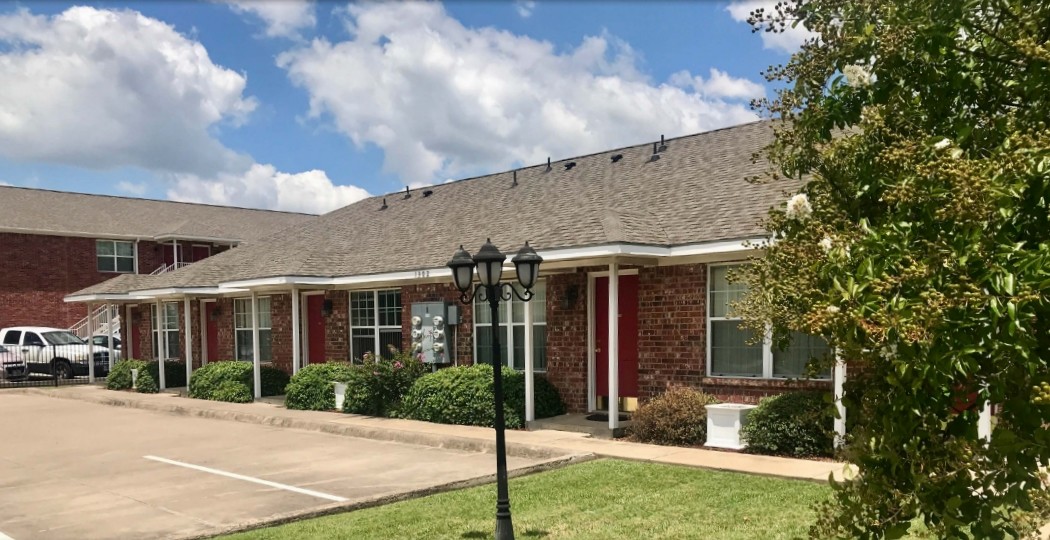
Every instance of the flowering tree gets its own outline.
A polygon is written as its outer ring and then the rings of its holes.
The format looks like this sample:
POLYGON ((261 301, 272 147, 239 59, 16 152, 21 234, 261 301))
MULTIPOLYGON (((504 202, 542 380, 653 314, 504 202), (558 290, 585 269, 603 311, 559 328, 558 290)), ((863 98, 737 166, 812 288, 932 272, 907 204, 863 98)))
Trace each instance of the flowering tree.
POLYGON ((767 219, 771 242, 743 275, 751 291, 739 308, 753 328, 772 326, 775 343, 783 344, 794 331, 824 336, 852 366, 844 402, 850 413, 845 456, 859 468, 858 478, 836 485, 836 495, 813 530, 815 537, 898 538, 920 521, 938 537, 1001 538, 1020 535, 1046 516, 1039 468, 1050 460, 1050 367, 1050 190, 1050 103, 1050 5, 1022 0, 812 0, 779 4, 775 12, 755 11, 751 21, 756 31, 779 31, 797 22, 817 34, 786 65, 771 67, 766 76, 786 83, 775 99, 758 104, 774 117, 777 134, 765 157, 774 165, 765 182, 787 177, 807 180, 801 192, 767 219), (977 409, 985 400, 998 405, 997 423, 989 443, 977 437, 977 409))

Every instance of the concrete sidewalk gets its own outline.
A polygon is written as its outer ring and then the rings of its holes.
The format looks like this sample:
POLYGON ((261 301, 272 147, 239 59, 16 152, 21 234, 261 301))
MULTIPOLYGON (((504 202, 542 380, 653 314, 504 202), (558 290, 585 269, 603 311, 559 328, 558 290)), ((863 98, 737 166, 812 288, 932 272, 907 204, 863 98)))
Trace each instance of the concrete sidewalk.
MULTIPOLYGON (((71 386, 55 388, 28 388, 9 391, 161 412, 336 434, 363 438, 469 451, 495 452, 495 443, 492 428, 448 425, 401 419, 382 418, 326 412, 288 410, 273 401, 239 404, 190 399, 168 393, 150 394, 110 391, 98 386, 71 386)), ((550 430, 528 431, 508 430, 507 435, 507 455, 526 458, 545 459, 569 453, 671 464, 788 478, 825 482, 832 475, 839 480, 854 470, 843 462, 818 461, 689 448, 671 447, 592 438, 584 434, 550 430)))

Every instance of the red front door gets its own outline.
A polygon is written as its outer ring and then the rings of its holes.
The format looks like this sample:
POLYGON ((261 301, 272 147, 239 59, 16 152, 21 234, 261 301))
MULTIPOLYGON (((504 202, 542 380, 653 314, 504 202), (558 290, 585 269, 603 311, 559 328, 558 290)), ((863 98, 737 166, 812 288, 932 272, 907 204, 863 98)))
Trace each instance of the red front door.
POLYGON ((212 314, 216 306, 215 301, 202 304, 206 310, 206 330, 207 352, 207 358, 208 362, 215 362, 221 360, 219 356, 218 322, 217 317, 213 317, 212 314))
MULTIPOLYGON (((126 358, 135 359, 140 359, 139 325, 134 318, 132 318, 129 327, 129 335, 124 337, 124 344, 125 352, 131 354, 126 358)), ((140 305, 137 309, 143 309, 140 305)))
MULTIPOLYGON (((638 397, 638 318, 637 314, 638 298, 638 275, 620 275, 619 282, 618 305, 619 309, 618 328, 618 389, 619 397, 638 397)), ((595 358, 595 395, 608 399, 608 309, 609 277, 600 277, 595 280, 594 311, 596 353, 595 358)))
POLYGON ((307 335, 308 339, 307 358, 307 363, 321 363, 325 362, 325 344, 326 338, 324 317, 322 313, 325 299, 325 295, 315 295, 307 296, 307 335))
POLYGON ((204 259, 209 257, 211 253, 211 249, 210 246, 204 245, 193 245, 191 251, 191 257, 190 262, 196 262, 204 259))

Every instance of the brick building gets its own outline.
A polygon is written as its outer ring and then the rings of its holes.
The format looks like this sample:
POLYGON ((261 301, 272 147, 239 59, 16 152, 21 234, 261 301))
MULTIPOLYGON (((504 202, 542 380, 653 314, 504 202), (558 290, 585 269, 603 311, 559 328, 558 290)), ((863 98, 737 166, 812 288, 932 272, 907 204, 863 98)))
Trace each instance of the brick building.
MULTIPOLYGON (((389 343, 409 349, 413 307, 435 302, 460 307, 448 326, 448 359, 461 365, 490 359, 489 312, 461 305, 445 264, 460 243, 475 251, 488 237, 510 255, 527 241, 544 258, 534 300, 526 304, 513 300, 501 306, 503 356, 508 366, 544 374, 559 390, 571 411, 608 410, 611 395, 625 411, 675 385, 696 387, 734 401, 753 402, 764 395, 801 387, 829 387, 829 379, 804 380, 805 361, 825 352, 821 341, 802 336, 785 352, 751 342, 728 306, 743 290, 726 279, 733 266, 757 253, 750 242, 762 240, 761 219, 799 186, 748 183, 745 178, 764 169, 750 157, 772 139, 770 124, 760 122, 665 141, 664 146, 646 144, 363 200, 305 225, 165 275, 125 277, 77 292, 69 302, 120 303, 129 311, 127 334, 137 336, 136 355, 155 356, 152 343, 170 343, 169 350, 190 351, 194 367, 209 361, 235 359, 268 362, 291 372, 308 363, 359 359, 365 352, 384 351, 389 343), (168 340, 154 340, 154 327, 162 327, 168 340), (253 326, 252 305, 259 306, 253 326)), ((503 276, 513 282, 513 270, 503 276)))
POLYGON ((176 269, 224 251, 244 241, 251 241, 312 218, 306 215, 195 204, 72 193, 4 186, 0 186, 0 327, 29 325, 70 328, 86 317, 87 309, 84 304, 63 302, 65 295, 123 274, 147 274, 176 269))

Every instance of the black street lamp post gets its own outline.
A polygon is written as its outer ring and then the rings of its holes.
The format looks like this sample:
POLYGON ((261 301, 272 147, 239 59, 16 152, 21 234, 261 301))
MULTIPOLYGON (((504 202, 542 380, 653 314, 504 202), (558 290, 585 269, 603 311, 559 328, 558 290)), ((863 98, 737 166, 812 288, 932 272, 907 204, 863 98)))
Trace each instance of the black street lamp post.
POLYGON ((501 283, 502 269, 506 257, 488 240, 473 257, 461 245, 447 266, 452 270, 454 283, 461 293, 462 304, 470 305, 475 297, 482 301, 487 301, 491 311, 492 347, 497 467, 497 502, 495 540, 513 540, 514 536, 507 482, 504 405, 501 370, 502 366, 502 356, 500 351, 498 306, 501 300, 510 301, 515 296, 526 303, 534 297, 532 289, 536 282, 542 258, 526 243, 513 259, 518 280, 523 290, 519 292, 511 283, 501 283), (480 283, 472 288, 475 266, 480 283))

